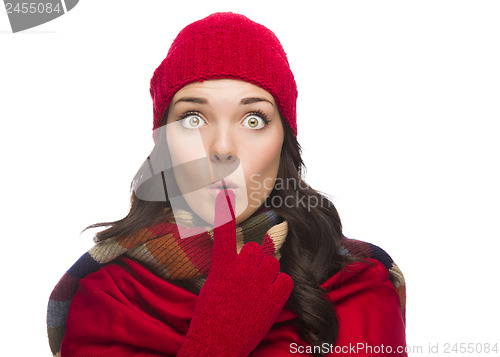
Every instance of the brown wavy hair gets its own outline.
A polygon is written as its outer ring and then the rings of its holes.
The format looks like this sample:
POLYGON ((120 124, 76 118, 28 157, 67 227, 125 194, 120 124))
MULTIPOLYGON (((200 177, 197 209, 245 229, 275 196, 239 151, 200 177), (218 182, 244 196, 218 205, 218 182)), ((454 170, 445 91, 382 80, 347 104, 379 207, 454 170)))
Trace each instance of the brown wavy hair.
MULTIPOLYGON (((302 149, 295 136, 280 113, 284 131, 284 139, 276 182, 295 182, 292 188, 285 185, 275 186, 263 204, 271 207, 273 202, 287 202, 287 205, 276 205, 273 209, 288 222, 289 228, 286 240, 281 248, 280 269, 291 276, 294 282, 294 289, 286 305, 298 314, 297 325, 301 339, 316 347, 324 343, 334 344, 338 334, 338 321, 331 301, 328 301, 324 290, 319 286, 325 281, 340 270, 346 264, 358 260, 358 258, 339 254, 342 235, 341 220, 335 207, 327 195, 311 188, 302 178, 305 167, 301 155, 302 149), (314 206, 300 205, 300 202, 317 202, 314 206), (289 205, 290 196, 294 199, 296 204, 289 205), (273 199, 276 195, 280 199, 273 199)), ((84 229, 106 226, 110 227, 96 234, 94 240, 98 242, 113 237, 118 239, 133 233, 145 227, 172 219, 172 209, 167 196, 163 202, 144 201, 137 196, 133 188, 137 185, 137 175, 131 185, 130 211, 125 217, 117 221, 97 223, 89 226, 84 229)), ((150 157, 166 143, 162 140, 157 140, 150 157)), ((157 185, 165 178, 163 174, 150 179, 157 185)), ((167 115, 163 119, 161 130, 166 130, 167 115)), ((166 137, 160 133, 159 138, 166 137)))

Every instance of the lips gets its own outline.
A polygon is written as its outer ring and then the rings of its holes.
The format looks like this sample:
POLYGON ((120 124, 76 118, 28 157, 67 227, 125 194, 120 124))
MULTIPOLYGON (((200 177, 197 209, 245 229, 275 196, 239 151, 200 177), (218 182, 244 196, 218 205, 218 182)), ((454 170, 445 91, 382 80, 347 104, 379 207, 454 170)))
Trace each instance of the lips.
POLYGON ((223 178, 225 179, 216 182, 207 187, 207 188, 211 194, 215 197, 219 194, 218 193, 224 189, 224 185, 225 183, 225 188, 229 190, 229 189, 233 191, 236 196, 239 192, 239 188, 237 184, 233 181, 227 178, 223 178))

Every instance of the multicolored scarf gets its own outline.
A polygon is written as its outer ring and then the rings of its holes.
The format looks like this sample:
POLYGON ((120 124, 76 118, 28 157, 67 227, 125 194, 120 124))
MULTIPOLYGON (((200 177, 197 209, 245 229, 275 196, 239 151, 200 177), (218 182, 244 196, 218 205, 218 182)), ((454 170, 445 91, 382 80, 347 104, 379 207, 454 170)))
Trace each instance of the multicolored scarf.
MULTIPOLYGON (((65 324, 71 302, 81 279, 123 255, 136 260, 158 276, 167 280, 190 281, 198 292, 205 280, 211 263, 213 240, 213 229, 189 228, 190 213, 184 212, 186 218, 181 223, 165 222, 142 229, 135 233, 120 239, 110 238, 100 242, 79 258, 76 262, 63 276, 55 287, 49 299, 47 315, 47 326, 50 347, 54 356, 58 356, 65 331, 65 324), (192 236, 184 239, 180 238, 179 229, 194 229, 192 236)), ((244 244, 253 241, 262 245, 264 250, 280 259, 279 250, 285 241, 288 230, 288 223, 272 209, 262 209, 236 227, 237 248, 239 253, 244 244)), ((400 297, 403 316, 405 304, 405 287, 403 275, 397 266, 383 250, 369 243, 344 238, 341 253, 347 255, 365 256, 381 261, 389 271, 391 279, 400 297)), ((177 211, 176 217, 182 217, 177 211)))

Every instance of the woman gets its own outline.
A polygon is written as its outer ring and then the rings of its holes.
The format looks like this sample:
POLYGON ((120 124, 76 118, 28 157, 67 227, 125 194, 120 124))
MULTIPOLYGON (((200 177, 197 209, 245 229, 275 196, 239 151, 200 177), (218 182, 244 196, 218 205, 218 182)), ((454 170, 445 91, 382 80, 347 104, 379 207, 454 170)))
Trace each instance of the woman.
POLYGON ((315 355, 405 355, 404 284, 402 274, 389 256, 377 246, 343 237, 339 216, 333 204, 301 179, 302 161, 296 135, 296 84, 281 43, 270 30, 237 13, 215 13, 184 28, 175 39, 165 59, 156 70, 151 81, 154 114, 153 135, 155 147, 133 181, 130 213, 122 220, 97 224, 87 227, 112 226, 96 235, 96 245, 79 259, 61 279, 50 298, 47 319, 50 346, 54 355, 72 356, 284 356, 294 354, 315 355))

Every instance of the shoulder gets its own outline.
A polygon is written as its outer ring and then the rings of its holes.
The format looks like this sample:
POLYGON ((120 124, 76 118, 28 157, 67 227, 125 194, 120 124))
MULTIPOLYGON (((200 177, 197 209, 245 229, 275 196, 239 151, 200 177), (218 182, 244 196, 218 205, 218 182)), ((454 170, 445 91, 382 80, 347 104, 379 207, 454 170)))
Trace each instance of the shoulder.
POLYGON ((403 316, 405 319, 406 297, 406 284, 404 276, 402 272, 396 263, 386 251, 377 245, 367 242, 350 238, 344 236, 341 241, 340 254, 348 256, 354 256, 362 258, 371 264, 356 263, 347 265, 344 269, 340 271, 336 277, 334 276, 332 281, 345 280, 350 278, 357 277, 357 279, 366 278, 371 279, 373 283, 377 282, 389 281, 396 292, 398 297, 403 316))
MULTIPOLYGON (((364 258, 363 260, 345 265, 343 269, 326 281, 321 287, 327 291, 326 297, 333 305, 339 324, 339 331, 336 346, 348 349, 346 346, 362 344, 372 346, 391 346, 392 351, 405 346, 405 324, 404 311, 401 307, 400 298, 389 277, 389 272, 381 262, 372 258, 364 258)), ((405 354, 396 354, 404 357, 405 354)), ((366 355, 373 356, 368 353, 366 355)))

